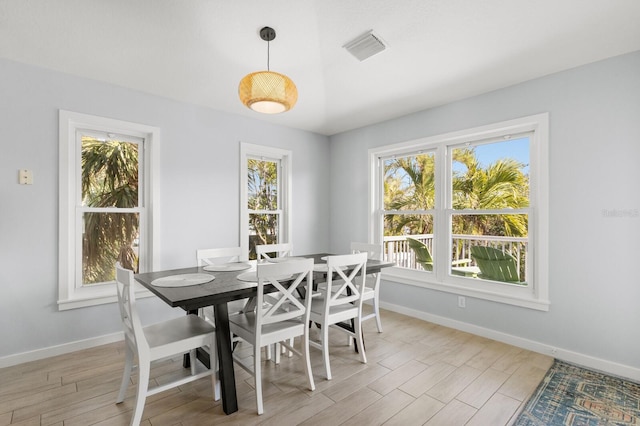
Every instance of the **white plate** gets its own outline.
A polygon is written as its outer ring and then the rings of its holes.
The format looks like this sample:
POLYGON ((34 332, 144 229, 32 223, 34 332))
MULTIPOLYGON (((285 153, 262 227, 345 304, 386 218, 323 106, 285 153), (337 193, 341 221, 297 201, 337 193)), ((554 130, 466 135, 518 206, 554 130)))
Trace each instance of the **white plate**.
POLYGON ((158 287, 179 287, 192 286, 206 283, 211 281, 215 279, 215 276, 208 274, 201 274, 195 273, 193 274, 181 274, 169 276, 157 279, 152 281, 151 284, 158 287))
POLYGON ((246 272, 242 273, 237 276, 237 279, 241 281, 252 282, 256 282, 258 281, 257 276, 257 271, 249 271, 251 272, 246 272))
POLYGON ((300 257, 296 257, 284 256, 286 257, 269 258, 265 259, 267 262, 272 263, 281 263, 291 261, 304 260, 305 258, 300 257))
POLYGON ((251 268, 250 264, 242 262, 233 262, 231 263, 227 263, 208 265, 203 267, 203 270, 208 271, 224 272, 239 271, 251 268))

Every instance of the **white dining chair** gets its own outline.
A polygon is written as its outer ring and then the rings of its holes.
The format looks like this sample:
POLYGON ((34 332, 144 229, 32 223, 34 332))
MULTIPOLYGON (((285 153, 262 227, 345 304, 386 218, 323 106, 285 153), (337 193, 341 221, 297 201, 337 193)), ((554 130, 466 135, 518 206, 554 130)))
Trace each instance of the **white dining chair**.
POLYGON ((330 256, 327 257, 327 274, 326 283, 312 299, 310 318, 312 322, 318 324, 320 328, 320 341, 311 340, 310 345, 321 350, 322 354, 326 377, 329 381, 332 377, 329 356, 329 328, 340 330, 357 341, 361 362, 367 362, 363 343, 361 321, 361 317, 363 298, 363 289, 366 283, 366 271, 367 253, 362 253, 330 256), (353 330, 335 325, 349 321, 353 321, 353 330))
MULTIPOLYGON (((292 243, 279 243, 277 244, 270 244, 256 245, 255 248, 258 262, 270 259, 290 257, 292 256, 292 243)), ((274 362, 279 363, 281 354, 284 349, 280 350, 280 346, 276 343, 274 351, 275 353, 274 362)), ((267 355, 266 356, 267 359, 272 359, 272 349, 270 346, 266 348, 267 355)), ((287 356, 291 357, 293 354, 289 351, 287 356)))
POLYGON ((291 243, 281 243, 277 244, 272 244, 256 245, 256 254, 258 261, 265 259, 269 259, 275 257, 284 257, 292 255, 292 247, 291 243), (275 254, 275 256, 271 255, 275 254))
POLYGON ((136 400, 130 425, 140 425, 147 395, 148 396, 209 376, 212 381, 213 396, 216 401, 220 398, 220 387, 216 375, 217 362, 211 353, 211 368, 199 373, 196 372, 196 349, 204 346, 215 347, 215 327, 197 315, 188 315, 143 327, 136 306, 133 272, 123 268, 117 263, 116 270, 117 295, 125 339, 125 364, 121 386, 115 403, 123 403, 137 357, 138 381, 136 391, 136 400), (191 375, 151 388, 149 386, 151 362, 183 354, 190 353, 191 375))
MULTIPOLYGON (((363 295, 363 301, 371 301, 373 309, 372 313, 362 316, 361 321, 365 321, 370 319, 375 318, 378 332, 380 333, 383 331, 379 309, 379 295, 381 272, 370 274, 367 275, 367 284, 364 288, 363 295)), ((383 254, 382 245, 372 244, 357 242, 351 242, 351 249, 352 253, 367 253, 368 259, 379 260, 383 260, 383 254)))
MULTIPOLYGON (((240 262, 242 257, 242 249, 239 247, 231 247, 229 248, 223 248, 201 249, 196 250, 196 261, 198 267, 235 262, 240 262)), ((248 299, 242 299, 240 300, 232 301, 227 303, 229 313, 236 313, 242 311, 248 299)), ((208 307, 201 308, 199 312, 200 316, 215 324, 214 307, 212 306, 206 306, 208 307)))
POLYGON ((222 248, 200 249, 196 250, 196 255, 198 263, 198 266, 212 265, 222 263, 238 262, 241 260, 242 252, 241 247, 230 247, 228 248, 222 248))
POLYGON ((257 265, 258 284, 255 310, 231 315, 229 319, 231 331, 236 335, 253 346, 253 365, 249 364, 235 352, 234 361, 241 367, 254 376, 257 407, 258 414, 263 414, 261 348, 279 343, 291 352, 303 357, 306 376, 310 391, 315 389, 309 354, 309 318, 312 293, 313 259, 306 259, 298 261, 285 262, 274 264, 266 263, 257 265), (292 344, 294 337, 302 336, 301 351, 296 350, 292 344), (273 286, 275 292, 268 293, 269 302, 265 303, 265 286, 273 286), (298 298, 298 288, 305 288, 305 299, 298 298))

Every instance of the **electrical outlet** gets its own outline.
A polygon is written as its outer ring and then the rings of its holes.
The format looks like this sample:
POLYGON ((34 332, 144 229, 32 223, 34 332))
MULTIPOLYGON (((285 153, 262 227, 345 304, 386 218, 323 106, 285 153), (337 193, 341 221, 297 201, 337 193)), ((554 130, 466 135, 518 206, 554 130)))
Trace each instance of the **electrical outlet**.
POLYGON ((463 296, 458 296, 458 307, 461 308, 465 308, 466 306, 466 298, 463 296))
POLYGON ((22 185, 32 185, 33 183, 33 174, 31 170, 25 169, 20 169, 19 172, 19 183, 22 185))

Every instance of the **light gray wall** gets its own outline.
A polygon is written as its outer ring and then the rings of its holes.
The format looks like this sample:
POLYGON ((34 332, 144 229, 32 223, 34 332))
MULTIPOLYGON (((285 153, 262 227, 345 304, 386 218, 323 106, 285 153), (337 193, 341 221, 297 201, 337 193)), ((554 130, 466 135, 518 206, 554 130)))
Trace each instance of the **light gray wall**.
POLYGON ((345 250, 351 240, 367 240, 367 152, 369 148, 445 133, 549 111, 550 129, 550 249, 550 312, 543 312, 481 300, 467 298, 467 309, 457 308, 455 295, 385 281, 381 291, 381 301, 394 305, 556 347, 564 354, 579 353, 583 362, 593 357, 592 365, 601 365, 600 361, 640 369, 640 276, 636 268, 640 258, 640 217, 603 217, 602 209, 640 209, 640 51, 631 54, 570 70, 465 100, 331 137, 331 250, 345 250))
MULTIPOLYGON (((329 142, 327 137, 181 103, 97 82, 0 59, 0 359, 7 356, 115 333, 121 330, 117 306, 112 304, 59 312, 57 308, 58 246, 58 110, 62 109, 156 126, 161 129, 160 162, 160 212, 161 262, 167 268, 189 266, 195 263, 196 248, 239 245, 239 141, 290 149, 293 153, 293 246, 297 253, 328 251, 328 190, 329 142), (34 185, 18 185, 18 170, 23 168, 33 170, 34 185)), ((154 297, 140 301, 145 314, 150 322, 165 317, 171 310, 154 297)))

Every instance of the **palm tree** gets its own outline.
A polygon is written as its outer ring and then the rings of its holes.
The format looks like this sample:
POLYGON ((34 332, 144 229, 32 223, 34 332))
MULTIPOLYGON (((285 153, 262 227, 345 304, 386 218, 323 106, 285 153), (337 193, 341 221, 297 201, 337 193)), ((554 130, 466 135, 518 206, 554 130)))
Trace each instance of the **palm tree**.
MULTIPOLYGON (((385 210, 425 210, 432 209, 435 205, 435 189, 434 156, 430 154, 422 154, 417 156, 405 157, 392 160, 385 165, 385 210)), ((406 228, 410 229, 412 234, 422 234, 432 232, 433 226, 433 219, 431 215, 424 215, 414 214, 400 215, 396 214, 386 216, 385 233, 393 235, 401 234, 406 228)))
MULTIPOLYGON (((103 208, 130 208, 138 206, 138 148, 136 144, 119 141, 104 141, 84 136, 82 140, 81 160, 82 164, 82 202, 86 207, 103 208)), ((83 283, 105 282, 114 279, 114 265, 117 260, 126 268, 138 271, 138 256, 133 247, 134 240, 139 236, 139 218, 137 213, 120 213, 86 212, 84 218, 84 229, 82 246, 83 268, 83 283)))
MULTIPOLYGON (((253 210, 274 211, 278 209, 278 188, 277 163, 273 161, 269 161, 253 159, 248 159, 248 209, 253 210)), ((255 255, 255 245, 270 244, 277 242, 278 225, 279 219, 277 214, 269 213, 253 213, 249 215, 250 229, 256 233, 251 238, 249 246, 251 259, 255 255)))
MULTIPOLYGON (((499 159, 485 168, 480 167, 473 148, 457 149, 453 151, 453 160, 463 165, 467 169, 463 172, 454 172, 452 183, 453 197, 452 203, 455 210, 468 209, 482 209, 489 210, 522 208, 529 206, 528 189, 528 177, 522 170, 524 165, 512 159, 499 159)), ((482 215, 454 216, 454 233, 477 235, 527 236, 527 215, 515 214, 513 215, 482 215)))
MULTIPOLYGON (((464 166, 464 171, 454 171, 452 182, 453 197, 452 202, 454 209, 495 209, 520 208, 528 206, 528 176, 522 172, 523 164, 511 159, 498 160, 484 169, 480 166, 473 148, 452 150, 453 161, 464 166)), ((435 157, 431 154, 421 154, 388 161, 385 167, 385 210, 426 210, 433 209, 435 205, 435 178, 434 167, 435 157)), ((499 235, 522 236, 527 234, 527 220, 525 215, 454 215, 453 233, 483 235, 499 235)), ((432 215, 405 214, 391 214, 386 217, 385 234, 400 235, 408 226, 412 234, 420 234, 432 232, 432 215)))

